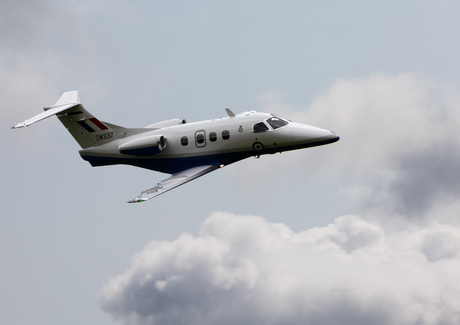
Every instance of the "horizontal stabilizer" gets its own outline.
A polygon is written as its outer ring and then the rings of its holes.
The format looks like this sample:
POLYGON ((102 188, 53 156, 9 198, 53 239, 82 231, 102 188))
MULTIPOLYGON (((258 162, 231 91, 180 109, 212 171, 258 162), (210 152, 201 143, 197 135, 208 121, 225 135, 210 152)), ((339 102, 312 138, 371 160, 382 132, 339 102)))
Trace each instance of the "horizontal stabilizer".
POLYGON ((129 203, 137 203, 146 201, 177 187, 195 179, 219 168, 219 166, 213 165, 202 166, 194 167, 172 175, 168 178, 163 180, 154 187, 148 190, 142 192, 141 195, 128 202, 129 203))
POLYGON ((12 127, 13 129, 25 127, 59 113, 81 104, 79 96, 78 91, 70 91, 62 94, 57 103, 53 106, 44 108, 45 112, 43 112, 12 127))

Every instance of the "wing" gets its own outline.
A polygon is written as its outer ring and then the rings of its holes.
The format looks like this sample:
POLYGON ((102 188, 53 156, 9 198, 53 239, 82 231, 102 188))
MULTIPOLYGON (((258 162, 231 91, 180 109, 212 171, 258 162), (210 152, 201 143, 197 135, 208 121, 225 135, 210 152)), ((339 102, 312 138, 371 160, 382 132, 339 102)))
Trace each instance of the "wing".
POLYGON ((128 202, 129 203, 137 203, 146 201, 177 187, 195 179, 221 167, 214 165, 206 165, 192 168, 176 173, 165 179, 152 188, 142 192, 139 196, 128 202))

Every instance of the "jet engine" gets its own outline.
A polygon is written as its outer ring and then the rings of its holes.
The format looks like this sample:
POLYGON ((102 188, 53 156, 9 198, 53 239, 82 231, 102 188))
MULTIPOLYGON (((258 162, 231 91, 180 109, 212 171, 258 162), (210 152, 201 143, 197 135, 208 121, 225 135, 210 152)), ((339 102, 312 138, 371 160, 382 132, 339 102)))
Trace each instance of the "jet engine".
POLYGON ((152 136, 148 136, 128 141, 122 144, 118 147, 120 153, 125 154, 131 155, 146 156, 154 155, 159 153, 163 151, 166 147, 166 138, 161 135, 154 135, 152 136))

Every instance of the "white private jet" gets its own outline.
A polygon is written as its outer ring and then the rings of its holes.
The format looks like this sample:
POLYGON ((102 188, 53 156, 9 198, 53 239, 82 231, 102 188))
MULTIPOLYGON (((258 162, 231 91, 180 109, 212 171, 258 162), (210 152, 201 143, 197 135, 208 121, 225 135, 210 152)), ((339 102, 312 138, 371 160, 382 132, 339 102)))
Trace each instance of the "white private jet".
POLYGON ((316 127, 289 121, 276 115, 252 111, 235 115, 230 109, 226 109, 228 117, 211 120, 188 123, 183 119, 173 119, 160 122, 141 128, 126 128, 101 121, 85 110, 81 103, 78 91, 69 91, 63 93, 54 106, 44 108, 45 112, 15 125, 13 129, 25 127, 55 114, 82 148, 79 155, 93 166, 100 166, 120 164, 131 165, 165 173, 173 174, 152 188, 143 192, 128 203, 143 202, 224 166, 249 157, 329 144, 338 141, 339 137, 336 133, 316 127))

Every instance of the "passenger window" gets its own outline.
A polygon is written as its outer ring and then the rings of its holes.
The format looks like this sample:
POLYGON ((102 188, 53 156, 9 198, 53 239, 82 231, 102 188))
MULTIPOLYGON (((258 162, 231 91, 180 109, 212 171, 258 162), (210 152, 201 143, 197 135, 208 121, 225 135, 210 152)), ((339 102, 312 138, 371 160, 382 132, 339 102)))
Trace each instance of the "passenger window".
POLYGON ((259 133, 264 132, 268 130, 268 128, 265 124, 264 122, 259 122, 261 123, 254 124, 253 127, 253 132, 255 133, 259 133))
POLYGON ((215 142, 217 140, 217 136, 216 132, 211 132, 209 135, 209 139, 211 142, 215 142))
POLYGON ((224 140, 228 140, 230 137, 229 131, 228 130, 224 130, 222 133, 222 137, 224 140))
POLYGON ((204 142, 204 135, 202 134, 197 134, 196 136, 196 140, 198 144, 203 144, 204 142))
POLYGON ((182 146, 187 146, 188 144, 188 140, 187 136, 183 136, 181 139, 181 142, 182 146))

